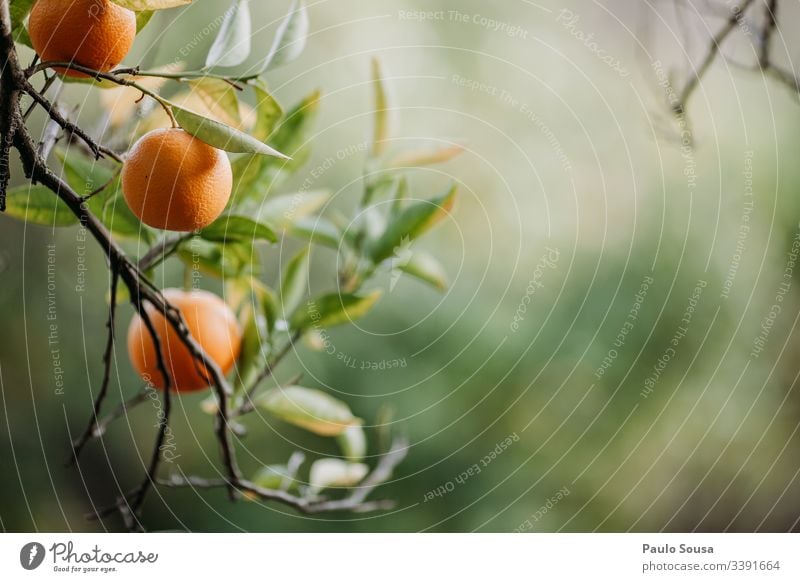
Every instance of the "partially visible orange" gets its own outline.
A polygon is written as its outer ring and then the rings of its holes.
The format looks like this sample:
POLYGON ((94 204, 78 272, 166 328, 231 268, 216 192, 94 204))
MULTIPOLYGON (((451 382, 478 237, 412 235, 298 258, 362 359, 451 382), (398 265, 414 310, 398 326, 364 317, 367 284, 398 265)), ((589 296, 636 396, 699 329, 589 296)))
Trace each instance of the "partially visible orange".
MULTIPOLYGON (((166 289, 163 293, 166 299, 182 313, 192 336, 225 375, 232 369, 240 351, 242 333, 235 315, 222 299, 209 292, 199 290, 188 292, 178 289, 166 289)), ((146 309, 160 342, 165 364, 170 377, 170 388, 178 392, 194 392, 208 387, 213 381, 210 370, 194 359, 191 353, 162 313, 148 305, 146 309)), ((146 382, 163 390, 167 384, 159 367, 155 344, 143 319, 137 314, 132 321, 128 330, 127 345, 130 359, 135 369, 146 382)))
POLYGON ((152 131, 143 136, 131 149, 124 164, 122 175, 123 194, 130 209, 144 223, 155 228, 183 232, 190 232, 208 226, 222 213, 231 195, 233 180, 231 164, 225 153, 193 137, 182 129, 171 128, 152 131))
MULTIPOLYGON (((111 71, 125 58, 132 46, 136 33, 136 16, 134 12, 107 0, 37 0, 31 11, 28 26, 28 31, 34 49, 42 61, 69 62, 103 72, 111 71)), ((84 78, 89 76, 76 70, 59 68, 58 72, 67 76, 84 78)))

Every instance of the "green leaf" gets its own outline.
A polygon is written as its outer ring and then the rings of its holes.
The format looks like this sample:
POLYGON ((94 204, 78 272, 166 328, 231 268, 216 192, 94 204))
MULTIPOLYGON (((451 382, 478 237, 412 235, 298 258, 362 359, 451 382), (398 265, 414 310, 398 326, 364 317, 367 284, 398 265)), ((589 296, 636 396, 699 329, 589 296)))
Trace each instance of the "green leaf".
POLYGON ((392 203, 390 209, 390 215, 396 215, 401 211, 402 207, 408 196, 408 183, 405 177, 401 177, 396 180, 391 199, 392 203))
POLYGON ((300 331, 310 328, 326 328, 351 322, 362 317, 371 310, 382 294, 381 290, 376 290, 364 296, 352 294, 340 294, 334 293, 311 300, 297 309, 290 319, 291 328, 300 331))
POLYGON ((448 192, 438 197, 428 200, 416 201, 403 209, 393 217, 383 235, 370 244, 369 253, 373 262, 377 264, 394 255, 396 250, 423 234, 447 216, 454 206, 457 186, 453 185, 448 192))
MULTIPOLYGON (((131 212, 124 199, 121 189, 121 179, 118 175, 103 191, 93 196, 87 204, 90 209, 116 237, 140 238, 146 242, 152 240, 152 230, 147 227, 131 212)), ((85 196, 113 179, 115 171, 73 147, 68 150, 56 148, 54 152, 64 168, 63 177, 78 195, 85 196)))
POLYGON ((266 330, 269 334, 274 330, 276 322, 279 317, 280 310, 279 303, 276 293, 270 288, 256 278, 251 281, 251 286, 259 303, 266 320, 266 330))
POLYGON ((250 56, 252 30, 249 0, 235 0, 226 12, 218 34, 208 54, 205 65, 206 68, 219 67, 234 67, 243 63, 250 56))
POLYGON ((277 490, 289 490, 297 487, 298 482, 291 473, 287 465, 274 464, 262 467, 251 479, 253 483, 263 488, 277 490))
POLYGON ((154 15, 154 11, 141 11, 136 14, 137 33, 144 29, 150 21, 154 15))
POLYGON ((11 20, 12 36, 15 41, 31 47, 31 42, 27 30, 23 24, 28 15, 35 1, 36 0, 11 0, 9 8, 11 20))
POLYGON ((351 425, 343 432, 337 436, 337 441, 344 456, 348 461, 355 462, 361 461, 365 456, 367 449, 367 442, 365 433, 361 425, 351 425))
POLYGON ((251 133, 255 138, 266 142, 273 132, 278 122, 283 115, 283 111, 280 105, 267 88, 266 82, 259 78, 250 83, 253 88, 255 97, 256 123, 251 133))
POLYGON ((373 206, 364 210, 354 222, 354 230, 361 233, 362 229, 368 240, 373 240, 378 238, 385 232, 387 225, 387 220, 384 214, 379 211, 377 207, 373 206))
POLYGON ((362 463, 350 463, 341 459, 327 458, 319 459, 312 464, 309 477, 309 494, 315 494, 324 489, 334 487, 351 487, 359 483, 365 478, 369 471, 368 466, 362 463))
POLYGON ((289 386, 270 389, 257 397, 256 404, 259 408, 285 421, 322 436, 337 436, 347 429, 351 425, 360 424, 361 420, 354 416, 346 404, 319 390, 295 386, 289 386))
POLYGON ((261 68, 262 73, 296 59, 304 51, 309 28, 309 20, 307 10, 302 0, 294 0, 287 15, 280 24, 271 48, 261 68))
POLYGON ((288 229, 288 233, 311 243, 323 245, 338 250, 340 244, 341 234, 338 228, 332 222, 320 217, 305 217, 294 221, 288 229))
POLYGON ((229 214, 224 214, 213 223, 199 232, 200 236, 207 240, 217 242, 239 241, 246 242, 254 242, 260 240, 265 240, 271 242, 277 242, 278 238, 273 229, 265 223, 254 220, 246 216, 240 216, 229 214))
POLYGON ((374 88, 374 119, 373 140, 372 155, 376 157, 381 155, 385 151, 389 134, 389 114, 387 93, 382 74, 380 62, 377 58, 373 58, 372 63, 372 77, 374 88))
POLYGON ((271 142, 279 151, 286 151, 294 160, 301 157, 300 150, 309 148, 309 138, 312 126, 318 112, 321 93, 318 89, 307 96, 287 113, 273 135, 271 142))
POLYGON ((57 197, 58 196, 43 185, 24 185, 8 189, 6 197, 6 215, 31 223, 49 226, 67 226, 75 224, 79 221, 66 204, 57 197))
POLYGON ((310 256, 310 249, 306 247, 288 262, 281 278, 280 293, 280 300, 282 308, 282 313, 285 315, 293 311, 300 303, 307 292, 309 264, 310 256))
POLYGON ((111 0, 116 4, 123 7, 137 12, 146 11, 162 10, 190 4, 193 0, 111 0))
POLYGON ((412 253, 404 259, 392 264, 392 268, 396 268, 405 273, 430 285, 438 290, 443 291, 447 289, 447 277, 444 269, 437 259, 427 253, 419 251, 412 253))
POLYGON ((274 186, 282 179, 297 171, 309 159, 311 146, 308 137, 318 109, 319 92, 317 91, 307 97, 287 113, 274 131, 274 112, 267 112, 274 106, 268 101, 262 100, 264 107, 263 114, 270 117, 264 122, 270 124, 270 142, 274 148, 292 157, 288 160, 269 157, 248 155, 240 157, 233 161, 234 184, 232 200, 236 202, 250 198, 263 199, 268 189, 274 186))
POLYGON ((146 242, 152 241, 153 237, 153 231, 145 225, 132 213, 125 200, 121 190, 119 179, 113 188, 116 192, 111 196, 107 198, 102 210, 101 221, 107 226, 114 236, 129 238, 140 238, 146 242))
POLYGON ((173 105, 172 110, 176 120, 182 128, 205 143, 222 150, 234 153, 249 153, 288 159, 285 155, 247 134, 227 125, 173 105))
MULTIPOLYGON (((76 148, 71 148, 67 150, 60 148, 54 148, 54 154, 63 166, 63 178, 78 195, 84 196, 89 194, 110 181, 114 176, 114 171, 97 160, 85 154, 76 148)), ((95 195, 88 203, 91 210, 96 214, 101 214, 106 201, 115 194, 119 186, 119 183, 111 183, 104 191, 95 195)))
POLYGON ((193 92, 198 95, 207 107, 224 121, 230 125, 240 125, 241 121, 237 91, 232 85, 221 79, 217 79, 208 77, 192 80, 189 84, 193 92))
POLYGON ((241 349, 236 368, 237 372, 235 391, 239 393, 254 380, 260 365, 263 360, 263 353, 262 344, 266 339, 266 333, 262 333, 259 325, 258 314, 249 303, 244 307, 241 318, 243 325, 243 332, 241 349))
POLYGON ((179 247, 177 255, 185 265, 191 268, 196 268, 212 276, 222 279, 238 277, 253 268, 253 246, 247 243, 236 242, 218 243, 205 240, 199 237, 194 237, 179 247))

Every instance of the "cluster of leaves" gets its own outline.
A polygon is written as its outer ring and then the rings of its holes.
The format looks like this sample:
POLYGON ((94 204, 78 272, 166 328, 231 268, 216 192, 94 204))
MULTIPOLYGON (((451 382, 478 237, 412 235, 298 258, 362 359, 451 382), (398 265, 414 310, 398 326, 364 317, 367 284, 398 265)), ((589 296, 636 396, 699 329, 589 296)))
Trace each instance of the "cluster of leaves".
MULTIPOLYGON (((373 61, 374 133, 365 166, 364 192, 352 218, 327 207, 332 194, 326 190, 280 193, 288 178, 301 171, 311 154, 311 128, 320 103, 319 91, 311 94, 286 111, 267 87, 265 73, 296 58, 303 49, 309 24, 305 5, 297 0, 279 26, 274 42, 255 73, 229 75, 224 70, 240 66, 251 57, 251 20, 248 0, 233 0, 201 70, 185 71, 182 65, 147 72, 127 69, 88 80, 103 87, 103 102, 109 106, 112 123, 127 143, 144 129, 172 121, 194 136, 233 155, 234 190, 227 210, 215 223, 191 235, 163 234, 140 223, 123 202, 120 180, 121 163, 107 158, 96 160, 76 145, 53 150, 66 180, 75 191, 84 193, 87 205, 117 240, 135 242, 135 249, 161 250, 148 269, 172 257, 225 282, 229 301, 237 311, 245 333, 230 409, 240 411, 258 409, 317 435, 336 438, 343 456, 315 460, 303 493, 312 496, 324 488, 353 486, 365 477, 367 440, 360 421, 344 403, 319 390, 296 385, 296 381, 258 392, 258 386, 285 354, 285 347, 303 336, 311 336, 366 315, 380 298, 381 290, 363 290, 380 269, 400 270, 440 290, 447 286, 443 268, 434 257, 409 245, 447 216, 455 200, 455 186, 432 198, 412 198, 402 169, 447 161, 461 151, 457 146, 436 151, 391 152, 388 96, 380 66, 373 61), (278 282, 268 283, 261 271, 255 244, 275 244, 283 236, 302 241, 303 249, 288 262, 278 282), (313 248, 341 256, 336 290, 307 296, 309 260, 313 248), (164 88, 169 81, 180 88, 176 95, 166 98, 164 88), (108 90, 117 78, 125 81, 108 90), (142 102, 144 92, 153 99, 142 102)), ((8 190, 7 213, 29 222, 53 226, 70 226, 77 218, 43 186, 27 185, 8 190)), ((301 488, 295 477, 303 458, 298 452, 287 464, 263 467, 251 480, 261 487, 289 490, 301 488)), ((147 24, 154 11, 190 3, 190 0, 113 0, 138 12, 140 28, 147 24)), ((33 1, 11 1, 16 41, 27 43, 24 21, 33 1)), ((203 409, 210 413, 217 411, 216 395, 203 401, 203 409)))

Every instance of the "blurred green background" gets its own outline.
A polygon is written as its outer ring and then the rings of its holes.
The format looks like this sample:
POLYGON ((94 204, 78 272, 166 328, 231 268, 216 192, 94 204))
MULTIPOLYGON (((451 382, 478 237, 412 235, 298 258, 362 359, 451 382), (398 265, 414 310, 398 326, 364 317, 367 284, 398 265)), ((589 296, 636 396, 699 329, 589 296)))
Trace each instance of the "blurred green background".
MULTIPOLYGON (((673 2, 510 2, 379 0, 368 2, 310 1, 311 35, 302 58, 270 75, 270 87, 285 106, 319 87, 323 92, 312 161, 295 179, 295 188, 330 156, 337 160, 317 182, 335 191, 335 206, 352 209, 359 195, 363 156, 336 154, 366 142, 371 127, 370 58, 380 57, 390 80, 396 148, 462 143, 467 151, 453 162, 411 173, 414 196, 434 196, 454 180, 460 184, 459 206, 443 227, 416 244, 442 257, 452 281, 444 295, 403 276, 360 325, 330 330, 337 352, 361 361, 406 360, 405 368, 366 371, 302 344, 295 349, 277 379, 304 372, 304 383, 344 398, 369 427, 384 406, 393 409, 392 427, 411 439, 408 458, 375 497, 397 499, 395 512, 303 517, 279 505, 228 501, 224 491, 157 490, 145 505, 144 522, 150 530, 246 531, 786 531, 800 528, 800 464, 797 325, 800 283, 793 269, 792 244, 800 232, 798 141, 800 110, 795 95, 761 76, 718 61, 693 97, 688 113, 695 147, 683 149, 654 61, 680 86, 721 20, 675 9, 673 2), (766 340, 760 353, 752 353, 759 335, 766 340)), ((83 514, 137 484, 152 445, 156 410, 146 404, 88 447, 79 470, 63 468, 70 436, 82 430, 101 377, 108 273, 101 252, 74 228, 51 230, 0 217, 0 374, 2 393, 0 435, 0 527, 7 531, 89 531, 121 528, 116 518, 88 523, 83 514), (59 395, 48 336, 55 322, 65 389, 59 395), (48 244, 53 247, 56 321, 48 321, 48 244), (87 252, 86 290, 76 291, 79 256, 87 252)), ((228 4, 203 0, 188 8, 164 12, 140 36, 128 64, 164 65, 180 57, 192 67, 201 65, 215 33, 204 33, 228 4)), ((238 445, 246 473, 303 449, 309 456, 336 453, 331 442, 257 414, 243 421, 250 432, 238 445)), ((213 476, 218 465, 211 419, 199 409, 200 395, 179 398, 174 429, 181 470, 213 476)), ((97 135, 105 121, 96 91, 72 84, 61 93, 68 110, 97 135)), ((287 2, 254 2, 254 53, 265 54, 287 2)), ((111 399, 115 403, 141 388, 123 347, 118 347, 111 399)), ((332 255, 318 249, 313 256, 316 289, 330 288, 332 255)), ((298 244, 290 241, 264 253, 268 282, 298 244)), ((732 59, 752 60, 751 39, 742 32, 724 47, 732 59)), ((787 5, 779 20, 786 38, 797 33, 795 8, 787 5)), ((182 270, 171 261, 164 281, 179 286, 182 270)), ((790 63, 791 49, 776 41, 776 57, 790 63)), ((124 306, 119 326, 121 339, 132 311, 124 306)))

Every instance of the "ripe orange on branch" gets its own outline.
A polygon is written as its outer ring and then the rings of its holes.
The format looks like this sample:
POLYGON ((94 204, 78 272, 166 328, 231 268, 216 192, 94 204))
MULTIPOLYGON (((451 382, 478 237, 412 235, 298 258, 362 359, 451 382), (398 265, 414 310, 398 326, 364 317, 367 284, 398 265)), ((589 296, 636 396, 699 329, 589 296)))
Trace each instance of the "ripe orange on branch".
MULTIPOLYGON (((126 57, 133 43, 136 33, 136 16, 134 12, 107 0, 37 0, 31 11, 28 26, 29 35, 34 49, 43 61, 68 62, 103 72, 111 71, 126 57)), ((57 69, 67 76, 84 78, 89 75, 70 69, 57 69)))
MULTIPOLYGON (((204 291, 187 292, 179 289, 166 289, 163 293, 165 298, 181 312, 192 336, 210 358, 217 364, 225 375, 230 371, 239 355, 242 333, 236 317, 230 308, 217 295, 204 291)), ((210 370, 196 360, 163 314, 148 304, 146 308, 160 342, 165 365, 170 377, 170 388, 178 392, 194 392, 208 387, 213 381, 210 370)), ((137 314, 130 324, 127 339, 128 353, 134 368, 145 381, 163 390, 167 384, 159 367, 155 343, 143 319, 137 314)))
POLYGON ((231 195, 233 180, 231 164, 225 153, 203 142, 181 129, 171 128, 155 130, 143 136, 131 149, 123 167, 122 184, 124 197, 132 212, 144 223, 155 228, 184 232, 189 232, 208 226, 222 213, 231 195))

